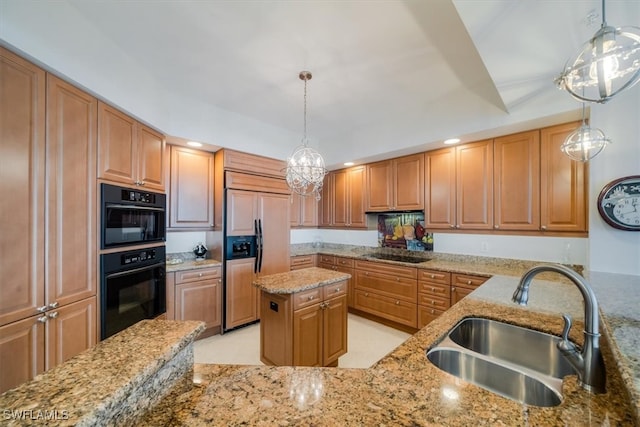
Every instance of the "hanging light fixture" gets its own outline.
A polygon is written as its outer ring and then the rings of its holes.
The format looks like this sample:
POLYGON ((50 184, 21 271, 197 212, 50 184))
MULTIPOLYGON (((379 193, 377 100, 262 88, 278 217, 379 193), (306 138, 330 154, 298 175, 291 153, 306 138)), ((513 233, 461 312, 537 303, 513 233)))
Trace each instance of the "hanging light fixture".
POLYGON ((315 196, 316 200, 320 200, 320 195, 326 170, 324 160, 320 154, 312 148, 308 147, 307 128, 307 81, 313 77, 310 71, 300 71, 299 78, 304 81, 304 132, 301 146, 297 147, 287 161, 286 174, 286 182, 292 191, 303 196, 315 196))
POLYGON ((631 26, 616 28, 607 25, 605 18, 605 0, 602 0, 602 22, 601 27, 589 41, 584 44, 582 50, 568 61, 562 73, 555 81, 556 85, 561 89, 567 90, 572 96, 582 102, 593 102, 604 103, 622 91, 635 85, 640 79, 640 28, 631 26))
POLYGON ((582 123, 580 127, 569 135, 567 137, 561 147, 564 154, 577 161, 586 162, 597 155, 611 142, 600 129, 593 129, 586 124, 585 113, 585 105, 583 102, 582 107, 582 123))

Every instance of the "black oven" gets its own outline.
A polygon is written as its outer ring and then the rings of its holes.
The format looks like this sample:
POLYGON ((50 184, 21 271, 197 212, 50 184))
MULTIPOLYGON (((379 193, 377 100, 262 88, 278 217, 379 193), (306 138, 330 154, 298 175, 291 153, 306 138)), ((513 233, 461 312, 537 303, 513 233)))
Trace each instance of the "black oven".
POLYGON ((101 340, 119 332, 143 319, 152 319, 166 312, 165 257, 165 246, 156 247, 105 254, 101 254, 101 340))
POLYGON ((101 184, 101 249, 127 245, 142 244, 165 241, 165 229, 166 195, 164 194, 137 190, 105 184, 101 184))

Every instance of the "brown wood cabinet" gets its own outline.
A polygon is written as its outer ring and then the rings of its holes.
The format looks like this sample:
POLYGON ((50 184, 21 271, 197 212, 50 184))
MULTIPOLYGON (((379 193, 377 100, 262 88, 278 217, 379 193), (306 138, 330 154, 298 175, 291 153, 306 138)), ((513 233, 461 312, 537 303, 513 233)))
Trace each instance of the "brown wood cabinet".
POLYGON ((299 228, 306 227, 317 227, 318 223, 319 201, 313 196, 302 196, 296 193, 292 193, 290 207, 290 221, 291 227, 299 228))
POLYGON ((355 261, 350 258, 328 255, 319 255, 320 259, 318 263, 318 267, 341 272, 350 274, 352 276, 347 281, 347 295, 348 307, 350 308, 354 307, 355 295, 355 261))
POLYGON ((417 154, 374 163, 368 164, 366 174, 367 178, 366 193, 368 195, 366 211, 419 210, 424 210, 424 153, 417 154))
POLYGON ((143 186, 151 190, 164 191, 165 187, 164 179, 165 175, 165 139, 163 135, 139 122, 113 107, 103 102, 98 102, 98 178, 128 185, 143 186))
POLYGON ((546 231, 568 231, 583 232, 587 231, 588 217, 587 201, 588 197, 588 171, 587 164, 573 160, 561 152, 560 147, 570 133, 580 126, 579 121, 540 129, 541 151, 541 161, 540 165, 541 175, 541 230, 546 231))
POLYGON ((170 146, 170 172, 169 213, 169 228, 204 229, 208 230, 214 228, 214 154, 178 146, 170 146))
POLYGON ((318 225, 322 227, 351 228, 366 228, 365 201, 365 174, 366 170, 365 166, 356 166, 356 167, 330 172, 326 175, 321 196, 321 202, 319 206, 319 216, 318 225))
POLYGON ((316 266, 317 255, 313 254, 314 255, 302 255, 292 256, 290 260, 290 270, 295 270, 312 267, 316 266))
POLYGON ((0 287, 0 354, 3 368, 0 377, 0 392, 27 380, 95 344, 97 334, 96 315, 97 261, 96 228, 96 180, 95 161, 97 100, 6 50, 0 48, 0 85, 2 89, 0 131, 0 174, 6 194, 0 193, 1 234, 0 245, 0 272, 6 279, 0 287))
POLYGON ((417 328, 417 268, 367 261, 355 260, 355 280, 354 309, 371 314, 390 321, 413 328, 417 328))
POLYGON ((179 271, 172 274, 176 275, 168 281, 167 292, 172 293, 171 298, 167 298, 167 306, 173 300, 173 310, 167 310, 167 318, 178 320, 195 320, 204 321, 206 329, 200 337, 206 337, 220 332, 222 321, 222 283, 221 266, 179 271))
POLYGON ((489 278, 480 276, 452 273, 451 276, 451 305, 453 305, 472 292, 485 282, 489 278))
POLYGON ((540 134, 538 130, 525 132, 494 139, 494 230, 540 230, 540 134))
POLYGON ((419 270, 418 275, 418 329, 425 326, 449 308, 451 304, 451 273, 434 270, 419 270))
POLYGON ((226 300, 225 329, 231 329, 238 326, 253 322, 259 319, 259 291, 252 285, 255 278, 254 268, 255 258, 246 258, 244 259, 230 260, 226 262, 226 280, 225 284, 226 294, 226 300))
POLYGON ((427 172, 426 177, 426 192, 427 208, 425 218, 426 229, 457 229, 484 230, 493 228, 493 140, 486 140, 426 153, 427 172))
POLYGON ((261 360, 268 365, 287 366, 337 366, 339 357, 347 352, 347 285, 344 281, 287 295, 271 294, 261 291, 261 308, 263 315, 261 322, 261 360))

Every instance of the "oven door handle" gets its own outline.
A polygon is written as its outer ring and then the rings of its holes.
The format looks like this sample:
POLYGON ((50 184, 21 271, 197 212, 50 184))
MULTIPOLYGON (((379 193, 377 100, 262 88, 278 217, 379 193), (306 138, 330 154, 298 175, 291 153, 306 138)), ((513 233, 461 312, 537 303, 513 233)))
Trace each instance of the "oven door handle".
POLYGON ((164 267, 166 263, 159 263, 148 266, 124 271, 123 271, 112 273, 105 276, 106 279, 116 278, 122 276, 131 274, 145 271, 160 267, 164 267))
POLYGON ((107 209, 108 208, 129 209, 138 210, 142 210, 155 211, 164 212, 165 210, 164 208, 160 208, 143 206, 134 205, 116 204, 106 204, 107 209))

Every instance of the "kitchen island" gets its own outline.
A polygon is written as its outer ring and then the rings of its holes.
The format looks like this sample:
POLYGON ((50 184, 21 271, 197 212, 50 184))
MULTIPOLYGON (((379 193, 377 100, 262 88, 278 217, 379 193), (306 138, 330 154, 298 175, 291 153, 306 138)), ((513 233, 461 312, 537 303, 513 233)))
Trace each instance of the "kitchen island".
POLYGON ((314 267, 259 277, 253 283, 261 290, 260 301, 261 312, 260 329, 260 360, 267 365, 286 366, 337 366, 339 357, 347 352, 347 280, 350 274, 314 267))

